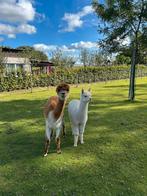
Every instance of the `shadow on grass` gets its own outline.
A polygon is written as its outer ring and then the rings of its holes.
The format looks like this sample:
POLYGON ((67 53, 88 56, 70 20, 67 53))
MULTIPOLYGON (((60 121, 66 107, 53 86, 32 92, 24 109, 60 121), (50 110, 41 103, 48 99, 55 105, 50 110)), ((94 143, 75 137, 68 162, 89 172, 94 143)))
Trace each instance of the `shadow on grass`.
POLYGON ((98 112, 99 110, 104 109, 109 109, 109 108, 111 109, 113 107, 122 107, 123 110, 123 106, 126 107, 133 106, 137 105, 140 106, 140 104, 147 104, 147 100, 136 100, 132 102, 126 99, 124 100, 111 100, 111 98, 108 99, 110 100, 105 101, 107 100, 99 100, 101 99, 94 101, 92 101, 89 108, 91 109, 88 111, 92 110, 92 111, 94 110, 98 112))
POLYGON ((104 88, 109 89, 110 88, 111 90, 111 88, 115 89, 116 88, 121 88, 119 89, 123 88, 123 90, 125 90, 129 88, 129 85, 128 84, 122 85, 111 85, 107 84, 109 85, 104 86, 104 88))
MULTIPOLYGON (((44 145, 45 139, 44 135, 45 131, 45 125, 43 125, 39 124, 37 125, 41 127, 37 131, 37 127, 33 127, 30 132, 29 130, 29 126, 21 127, 15 126, 15 128, 11 129, 6 128, 0 135, 0 146, 1 150, 0 157, 0 164, 1 166, 13 162, 21 161, 30 160, 43 157, 44 149, 44 145)), ((72 147, 73 139, 70 132, 68 132, 65 137, 61 136, 61 141, 62 143, 61 148, 64 153, 64 149, 69 149, 69 147, 72 147)), ((51 153, 57 154, 56 152, 55 135, 51 140, 51 144, 49 152, 49 154, 53 154, 51 153)))
POLYGON ((0 104, 0 121, 11 122, 12 122, 24 119, 41 119, 43 116, 43 108, 46 101, 47 100, 27 100, 23 99, 21 100, 5 101, 1 101, 0 104))
POLYGON ((91 112, 89 112, 89 121, 90 121, 89 125, 93 126, 92 125, 96 127, 101 126, 107 126, 105 127, 110 128, 113 130, 116 126, 119 130, 119 128, 124 127, 124 128, 128 126, 133 128, 142 127, 145 125, 147 126, 146 123, 147 107, 147 103, 146 101, 143 106, 142 103, 144 102, 140 101, 136 101, 132 103, 128 101, 118 101, 110 102, 102 101, 98 101, 91 105, 90 108, 91 112), (117 108, 116 106, 121 106, 117 108), (102 109, 104 108, 105 110, 102 109), (104 114, 103 112, 104 110, 104 114))
MULTIPOLYGON (((108 89, 111 88, 115 89, 113 88, 119 88, 122 89, 120 88, 127 89, 125 88, 129 89, 129 84, 117 85, 113 84, 115 85, 111 85, 107 84, 107 85, 103 87, 108 89)), ((147 88, 147 84, 136 84, 136 88, 137 88, 140 89, 138 88, 144 89, 142 88, 147 88)))

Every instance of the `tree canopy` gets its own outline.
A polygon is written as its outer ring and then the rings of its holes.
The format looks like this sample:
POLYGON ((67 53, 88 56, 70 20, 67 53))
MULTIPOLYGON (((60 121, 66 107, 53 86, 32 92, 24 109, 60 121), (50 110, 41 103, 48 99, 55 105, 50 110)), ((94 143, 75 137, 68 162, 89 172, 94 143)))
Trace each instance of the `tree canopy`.
POLYGON ((57 49, 56 50, 52 52, 52 56, 50 60, 55 66, 60 66, 69 67, 73 67, 76 61, 75 61, 74 57, 65 55, 62 51, 63 50, 57 49))
POLYGON ((21 47, 16 48, 21 50, 24 52, 22 52, 24 56, 26 56, 31 59, 33 59, 39 61, 48 61, 48 58, 46 54, 41 51, 35 50, 34 47, 28 46, 19 46, 21 47))
POLYGON ((131 44, 135 41, 136 37, 135 36, 139 37, 139 32, 141 35, 140 39, 144 39, 147 35, 146 30, 147 32, 146 22, 147 24, 147 0, 106 0, 104 4, 100 3, 99 4, 97 0, 93 0, 93 7, 98 17, 101 21, 98 25, 98 31, 104 35, 104 39, 100 41, 101 46, 111 52, 114 52, 123 47, 122 44, 124 40, 124 39, 129 37, 130 41, 130 45, 131 44))
POLYGON ((140 51, 139 42, 141 40, 146 40, 147 38, 147 0, 107 0, 103 3, 99 3, 97 0, 93 0, 92 4, 95 11, 98 17, 101 21, 98 25, 98 31, 103 34, 104 37, 99 43, 101 47, 110 52, 117 52, 121 50, 122 50, 125 38, 129 40, 128 44, 130 45, 131 49, 131 68, 130 81, 129 94, 129 98, 131 101, 134 100, 135 94, 135 69, 139 55, 139 49, 140 51))
POLYGON ((4 73, 5 66, 4 65, 4 57, 2 53, 2 48, 0 46, 0 75, 4 73))

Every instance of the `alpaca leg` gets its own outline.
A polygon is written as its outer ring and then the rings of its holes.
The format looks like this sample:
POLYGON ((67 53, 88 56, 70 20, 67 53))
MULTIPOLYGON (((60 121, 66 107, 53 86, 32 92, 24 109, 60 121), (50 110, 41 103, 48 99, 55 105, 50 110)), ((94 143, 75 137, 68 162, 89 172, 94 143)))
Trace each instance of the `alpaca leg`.
POLYGON ((78 139, 78 135, 74 135, 74 147, 77 147, 78 139))
POLYGON ((61 154, 61 148, 60 144, 61 144, 60 138, 59 136, 56 140, 57 150, 57 154, 61 154))
POLYGON ((84 144, 83 135, 85 129, 85 125, 80 125, 79 129, 80 131, 79 137, 81 145, 82 144, 84 144))
POLYGON ((83 134, 80 134, 79 137, 81 145, 82 144, 84 144, 83 138, 83 134))
POLYGON ((53 138, 53 129, 51 129, 50 139, 51 138, 53 138))
POLYGON ((65 124, 63 119, 62 126, 62 132, 64 138, 66 134, 65 129, 65 124))
POLYGON ((44 157, 47 156, 49 149, 50 144, 50 140, 46 139, 45 144, 44 157))
POLYGON ((59 138, 61 130, 61 128, 57 128, 56 131, 56 139, 59 138))
POLYGON ((46 138, 45 143, 44 156, 47 156, 49 149, 50 143, 51 129, 49 128, 48 121, 46 121, 46 138))
POLYGON ((56 130, 56 141, 57 149, 57 153, 60 154, 61 152, 61 148, 60 143, 61 145, 60 138, 60 134, 61 130, 62 129, 58 128, 56 130))
POLYGON ((74 141, 74 147, 77 147, 78 140, 79 134, 79 130, 77 126, 72 128, 73 129, 74 141))

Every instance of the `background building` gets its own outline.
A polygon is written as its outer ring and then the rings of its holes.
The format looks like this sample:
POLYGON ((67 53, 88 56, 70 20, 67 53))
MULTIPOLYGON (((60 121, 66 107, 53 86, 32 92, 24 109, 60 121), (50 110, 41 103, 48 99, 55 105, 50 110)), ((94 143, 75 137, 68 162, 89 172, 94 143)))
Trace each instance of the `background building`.
POLYGON ((15 72, 17 73, 19 71, 31 72, 31 63, 29 59, 30 58, 24 57, 23 58, 23 54, 22 52, 24 51, 17 49, 5 48, 1 48, 4 61, 3 63, 5 66, 6 73, 15 72))
MULTIPOLYGON (((2 58, 4 69, 6 74, 11 73, 13 73, 11 72, 18 74, 16 73, 21 72, 32 73, 38 75, 43 73, 44 74, 48 74, 52 71, 54 66, 53 63, 49 62, 50 61, 45 61, 37 59, 33 59, 29 58, 28 50, 27 53, 25 50, 21 49, 3 48, 1 48, 1 53, 3 58, 2 58)), ((31 54, 31 51, 30 52, 31 54)))

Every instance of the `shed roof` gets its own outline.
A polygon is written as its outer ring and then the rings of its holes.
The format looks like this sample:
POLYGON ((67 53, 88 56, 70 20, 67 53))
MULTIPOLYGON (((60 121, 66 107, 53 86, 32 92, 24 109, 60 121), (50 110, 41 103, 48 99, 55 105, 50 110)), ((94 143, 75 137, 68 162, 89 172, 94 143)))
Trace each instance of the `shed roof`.
POLYGON ((1 50, 5 57, 21 57, 21 53, 24 51, 19 49, 6 48, 2 48, 1 50))
POLYGON ((38 62, 35 66, 36 67, 42 67, 53 66, 55 65, 51 62, 47 61, 40 61, 42 62, 38 62))

